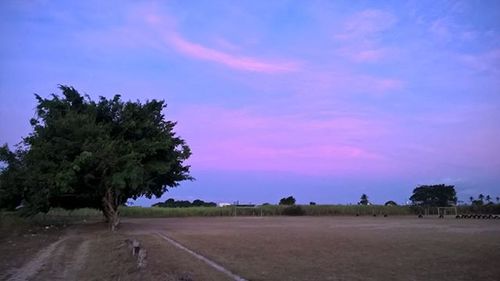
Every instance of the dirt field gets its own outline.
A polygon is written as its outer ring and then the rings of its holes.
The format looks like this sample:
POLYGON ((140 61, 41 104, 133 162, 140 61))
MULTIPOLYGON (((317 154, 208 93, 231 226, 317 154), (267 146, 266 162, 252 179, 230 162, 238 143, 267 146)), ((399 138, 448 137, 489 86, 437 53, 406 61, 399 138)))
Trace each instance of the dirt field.
POLYGON ((42 230, 34 235, 0 235, 0 251, 9 255, 2 255, 0 262, 0 280, 235 280, 172 243, 178 243, 246 280, 498 280, 500 269, 497 264, 500 259, 500 220, 466 220, 399 217, 213 217, 207 218, 130 219, 124 219, 119 232, 114 234, 108 232, 104 224, 91 224, 74 226, 59 230, 42 230), (148 250, 148 266, 144 269, 138 269, 133 258, 124 242, 126 238, 137 238, 148 250))
POLYGON ((248 280, 496 280, 500 274, 500 221, 441 219, 406 217, 378 218, 368 217, 241 217, 233 218, 140 219, 127 221, 124 226, 124 231, 160 231, 187 247, 213 260, 248 280))

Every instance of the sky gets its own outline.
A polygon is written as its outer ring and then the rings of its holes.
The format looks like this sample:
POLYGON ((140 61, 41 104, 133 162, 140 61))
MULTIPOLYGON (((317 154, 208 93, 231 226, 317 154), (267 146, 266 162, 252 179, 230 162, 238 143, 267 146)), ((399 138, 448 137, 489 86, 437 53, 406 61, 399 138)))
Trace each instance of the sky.
POLYGON ((178 122, 175 130, 191 147, 193 154, 189 160, 195 181, 182 183, 159 198, 137 200, 134 204, 146 206, 169 198, 220 202, 277 203, 281 197, 294 196, 298 203, 355 204, 364 192, 374 204, 387 201, 406 202, 416 186, 424 184, 454 184, 461 201, 481 193, 500 197, 500 1, 221 1, 26 1, 2 0, 0 7, 0 143, 16 144, 31 131, 29 119, 33 117, 36 104, 34 93, 44 96, 59 92, 58 84, 69 85, 94 98, 119 94, 126 100, 164 99, 167 103, 166 118, 178 122))

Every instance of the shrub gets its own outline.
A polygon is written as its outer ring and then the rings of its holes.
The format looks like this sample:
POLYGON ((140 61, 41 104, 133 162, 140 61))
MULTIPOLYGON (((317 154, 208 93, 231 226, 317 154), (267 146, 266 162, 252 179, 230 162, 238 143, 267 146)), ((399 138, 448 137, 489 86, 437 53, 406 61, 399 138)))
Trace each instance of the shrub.
POLYGON ((301 216, 305 214, 305 213, 304 209, 300 206, 296 205, 291 205, 293 206, 289 206, 283 209, 283 215, 292 216, 301 216))

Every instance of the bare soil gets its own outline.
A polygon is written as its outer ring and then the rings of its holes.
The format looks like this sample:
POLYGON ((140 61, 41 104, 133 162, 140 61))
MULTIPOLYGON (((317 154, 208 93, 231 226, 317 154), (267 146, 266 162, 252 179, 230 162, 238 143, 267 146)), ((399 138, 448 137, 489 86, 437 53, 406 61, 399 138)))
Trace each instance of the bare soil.
POLYGON ((500 259, 500 220, 467 220, 400 217, 212 217, 204 218, 123 219, 119 232, 111 233, 103 223, 82 224, 64 228, 51 227, 25 230, 21 232, 0 230, 0 280, 232 280, 228 276, 162 238, 159 234, 166 236, 247 280, 498 280, 500 269, 497 264, 500 259), (139 269, 124 240, 133 238, 138 239, 148 252, 148 266, 144 269, 139 269))

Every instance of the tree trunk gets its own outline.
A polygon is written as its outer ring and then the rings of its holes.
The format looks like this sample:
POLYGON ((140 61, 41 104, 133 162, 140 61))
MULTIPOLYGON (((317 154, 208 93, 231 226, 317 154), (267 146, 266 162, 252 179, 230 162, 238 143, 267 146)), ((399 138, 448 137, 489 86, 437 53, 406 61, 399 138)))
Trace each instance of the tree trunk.
POLYGON ((111 231, 115 231, 120 222, 119 217, 118 205, 117 203, 118 201, 111 188, 107 189, 106 193, 103 199, 103 213, 106 219, 106 220, 109 224, 111 231))

